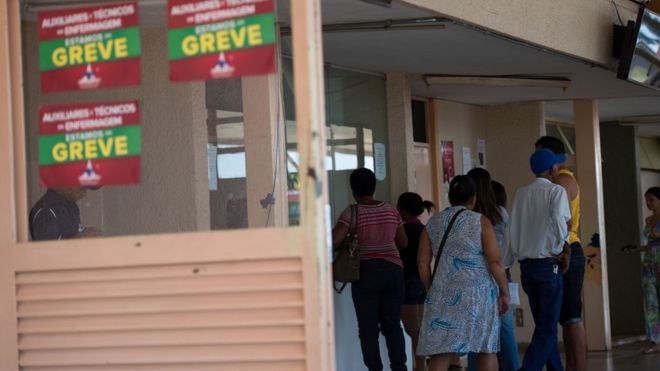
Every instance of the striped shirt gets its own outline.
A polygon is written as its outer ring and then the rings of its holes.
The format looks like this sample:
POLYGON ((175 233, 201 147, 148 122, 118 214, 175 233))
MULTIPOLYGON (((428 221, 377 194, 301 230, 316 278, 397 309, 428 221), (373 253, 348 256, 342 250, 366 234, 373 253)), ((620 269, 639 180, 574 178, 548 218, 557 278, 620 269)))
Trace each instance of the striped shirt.
MULTIPOLYGON (((361 260, 382 259, 396 264, 403 267, 399 252, 395 243, 395 238, 398 226, 403 223, 398 212, 391 204, 381 202, 373 205, 358 204, 358 221, 357 234, 361 260)), ((341 212, 338 222, 350 227, 351 217, 350 207, 341 212)))

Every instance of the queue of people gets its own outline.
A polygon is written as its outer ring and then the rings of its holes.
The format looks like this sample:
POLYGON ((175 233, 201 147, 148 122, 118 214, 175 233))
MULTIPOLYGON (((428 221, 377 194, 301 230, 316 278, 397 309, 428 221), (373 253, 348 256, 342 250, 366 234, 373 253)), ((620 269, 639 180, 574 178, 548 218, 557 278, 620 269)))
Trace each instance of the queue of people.
MULTIPOLYGON (((501 184, 492 180, 488 171, 481 168, 472 169, 467 175, 454 177, 450 182, 448 197, 451 205, 432 216, 424 227, 417 217, 434 205, 409 191, 399 197, 396 209, 384 202, 373 200, 376 178, 369 169, 356 169, 351 176, 351 188, 359 209, 356 232, 360 251, 360 279, 353 283, 352 294, 358 321, 358 329, 364 362, 370 371, 383 370, 378 347, 379 332, 385 336, 392 370, 406 369, 406 359, 400 319, 412 340, 415 371, 434 371, 458 368, 457 356, 468 354, 468 370, 564 370, 558 348, 558 325, 562 325, 567 371, 586 370, 586 338, 581 316, 582 308, 581 296, 585 262, 577 231, 579 224, 579 188, 573 174, 565 168, 566 155, 563 143, 557 138, 542 136, 530 158, 530 169, 536 180, 516 191, 510 216, 506 208, 506 192, 501 184), (520 364, 514 331, 508 284, 513 281, 509 270, 517 260, 520 265, 522 287, 528 297, 536 329, 520 364)), ((346 208, 333 230, 333 244, 338 247, 348 230, 350 212, 346 208)))

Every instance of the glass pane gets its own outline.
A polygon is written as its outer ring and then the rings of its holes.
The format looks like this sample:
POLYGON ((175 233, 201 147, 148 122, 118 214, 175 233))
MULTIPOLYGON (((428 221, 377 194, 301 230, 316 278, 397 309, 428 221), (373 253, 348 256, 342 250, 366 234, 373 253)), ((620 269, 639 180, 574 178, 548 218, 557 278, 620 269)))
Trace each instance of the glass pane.
MULTIPOLYGON (((284 50, 291 65, 291 48, 281 43, 274 23, 289 23, 288 5, 274 8, 262 1, 251 16, 258 21, 258 34, 247 35, 247 18, 193 23, 205 17, 176 17, 175 11, 168 12, 167 1, 139 1, 136 8, 129 2, 33 0, 23 3, 22 28, 28 167, 28 200, 32 213, 30 220, 33 239, 50 239, 100 235, 107 236, 289 225, 289 207, 298 219, 296 171, 297 153, 286 146, 285 137, 295 143, 295 127, 284 123, 291 113, 293 92, 291 68, 280 68, 280 49, 284 50), (54 219, 67 221, 60 226, 54 219), (287 185, 294 191, 287 194, 287 185)), ((244 2, 212 2, 219 7, 245 6, 244 2)))
MULTIPOLYGON (((325 167, 328 172, 330 201, 333 221, 337 218, 339 212, 353 201, 348 180, 351 172, 357 167, 366 167, 372 169, 379 177, 375 197, 384 200, 391 200, 389 192, 389 180, 387 176, 387 152, 383 149, 387 147, 387 127, 385 81, 383 76, 357 72, 327 66, 325 70, 327 128, 326 132, 327 152, 325 167)), ((287 145, 289 200, 289 221, 292 225, 298 222, 297 209, 297 195, 298 157, 295 136, 295 125, 293 83, 291 70, 292 64, 290 59, 283 58, 284 93, 285 111, 287 122, 287 145)))

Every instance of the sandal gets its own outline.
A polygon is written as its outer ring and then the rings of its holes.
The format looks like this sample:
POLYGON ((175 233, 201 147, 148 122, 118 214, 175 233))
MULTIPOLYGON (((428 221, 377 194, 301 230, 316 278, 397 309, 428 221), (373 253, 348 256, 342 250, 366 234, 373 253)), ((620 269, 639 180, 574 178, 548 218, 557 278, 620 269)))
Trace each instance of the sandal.
POLYGON ((660 353, 660 344, 654 344, 654 346, 643 351, 644 354, 651 354, 660 353))

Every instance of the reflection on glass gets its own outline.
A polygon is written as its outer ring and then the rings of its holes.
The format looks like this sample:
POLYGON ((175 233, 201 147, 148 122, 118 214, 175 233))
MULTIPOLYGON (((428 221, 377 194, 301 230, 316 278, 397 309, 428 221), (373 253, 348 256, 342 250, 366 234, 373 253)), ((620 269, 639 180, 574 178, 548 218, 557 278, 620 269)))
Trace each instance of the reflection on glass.
POLYGON ((358 146, 357 129, 353 127, 343 126, 332 124, 330 130, 331 136, 328 141, 328 146, 332 154, 332 167, 325 170, 352 170, 358 168, 358 146))
POLYGON ((371 129, 363 129, 363 137, 364 159, 364 167, 369 169, 375 171, 373 147, 373 135, 371 129))

